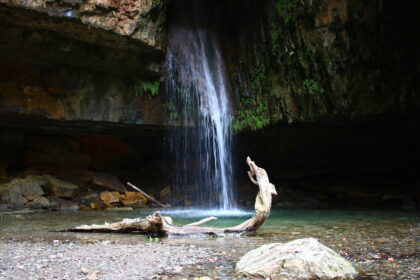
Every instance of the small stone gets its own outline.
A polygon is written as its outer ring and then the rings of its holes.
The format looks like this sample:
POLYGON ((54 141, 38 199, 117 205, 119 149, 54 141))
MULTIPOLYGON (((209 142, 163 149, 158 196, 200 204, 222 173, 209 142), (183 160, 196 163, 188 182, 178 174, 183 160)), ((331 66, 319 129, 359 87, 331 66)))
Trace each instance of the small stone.
POLYGON ((97 272, 92 272, 94 273, 89 274, 87 277, 88 280, 97 280, 98 279, 97 272))
POLYGON ((84 267, 82 269, 81 267, 81 272, 86 275, 90 272, 90 270, 84 267))
POLYGON ((173 272, 176 273, 180 273, 183 269, 181 266, 177 266, 173 268, 173 272))

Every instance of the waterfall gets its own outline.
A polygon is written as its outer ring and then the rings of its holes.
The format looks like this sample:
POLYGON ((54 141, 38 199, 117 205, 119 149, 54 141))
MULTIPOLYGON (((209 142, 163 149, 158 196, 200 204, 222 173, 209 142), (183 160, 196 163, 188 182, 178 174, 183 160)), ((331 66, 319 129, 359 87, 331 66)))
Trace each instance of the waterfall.
POLYGON ((215 29, 217 18, 211 18, 209 10, 209 1, 174 1, 178 6, 169 26, 168 35, 168 45, 166 65, 167 75, 166 83, 168 95, 168 108, 171 120, 175 124, 180 126, 169 135, 170 152, 178 164, 178 168, 174 175, 176 191, 192 201, 198 206, 216 208, 227 210, 234 207, 233 191, 231 122, 233 116, 228 91, 224 63, 215 29))

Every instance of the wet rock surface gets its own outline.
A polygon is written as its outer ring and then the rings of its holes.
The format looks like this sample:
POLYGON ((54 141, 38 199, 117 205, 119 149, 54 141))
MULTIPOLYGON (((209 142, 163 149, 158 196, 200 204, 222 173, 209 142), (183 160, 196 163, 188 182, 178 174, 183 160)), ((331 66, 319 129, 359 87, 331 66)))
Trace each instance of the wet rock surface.
POLYGON ((249 252, 240 259, 236 266, 236 271, 238 275, 249 277, 276 279, 338 279, 354 279, 358 274, 351 264, 337 253, 312 238, 306 238, 304 239, 299 239, 286 243, 273 243, 264 245, 249 252))

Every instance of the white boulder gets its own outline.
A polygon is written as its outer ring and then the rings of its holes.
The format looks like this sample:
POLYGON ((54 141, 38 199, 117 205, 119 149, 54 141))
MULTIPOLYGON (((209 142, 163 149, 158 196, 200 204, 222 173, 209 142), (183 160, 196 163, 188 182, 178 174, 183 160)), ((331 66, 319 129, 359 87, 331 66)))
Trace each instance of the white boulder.
POLYGON ((264 245, 245 254, 236 265, 236 272, 238 276, 250 278, 279 279, 285 280, 290 279, 300 280, 307 279, 353 279, 357 276, 357 272, 349 262, 331 249, 325 246, 313 238, 305 238, 296 240, 286 243, 274 243, 264 245))

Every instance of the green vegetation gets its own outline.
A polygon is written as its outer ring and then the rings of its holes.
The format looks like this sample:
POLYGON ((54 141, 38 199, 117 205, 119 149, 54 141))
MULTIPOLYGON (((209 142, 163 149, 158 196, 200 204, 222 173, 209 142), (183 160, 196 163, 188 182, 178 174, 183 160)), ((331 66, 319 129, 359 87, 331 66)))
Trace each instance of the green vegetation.
POLYGON ((151 95, 152 96, 156 96, 158 94, 159 90, 160 83, 159 80, 154 80, 156 81, 150 82, 146 81, 142 83, 143 88, 145 92, 149 92, 151 95))
POLYGON ((321 93, 321 94, 325 92, 315 80, 309 79, 305 79, 302 84, 302 86, 303 90, 307 92, 308 94, 312 94, 321 93))
MULTIPOLYGON (((279 16, 282 18, 284 23, 287 24, 295 20, 295 16, 294 12, 295 8, 295 4, 293 0, 278 0, 275 4, 276 10, 279 16)), ((279 52, 279 47, 280 47, 279 43, 280 33, 279 28, 280 30, 280 24, 278 20, 275 20, 271 22, 270 31, 272 46, 272 50, 275 55, 279 52)))
POLYGON ((278 13, 283 17, 285 25, 286 24, 288 24, 290 22, 295 20, 295 16, 293 12, 295 7, 295 4, 293 0, 278 0, 276 3, 276 8, 278 13))
POLYGON ((262 64, 253 70, 252 75, 250 82, 250 88, 251 90, 253 95, 257 95, 262 93, 263 92, 263 88, 266 77, 266 70, 264 64, 262 64))
POLYGON ((159 80, 156 80, 152 81, 138 81, 134 84, 134 88, 133 88, 135 95, 139 97, 143 97, 144 93, 147 93, 151 95, 152 97, 157 96, 159 92, 160 82, 159 80))
POLYGON ((261 103, 254 105, 251 99, 247 98, 241 100, 241 104, 233 125, 234 131, 239 131, 244 129, 249 128, 253 130, 257 130, 263 128, 268 125, 270 121, 269 116, 269 112, 267 106, 261 103))

